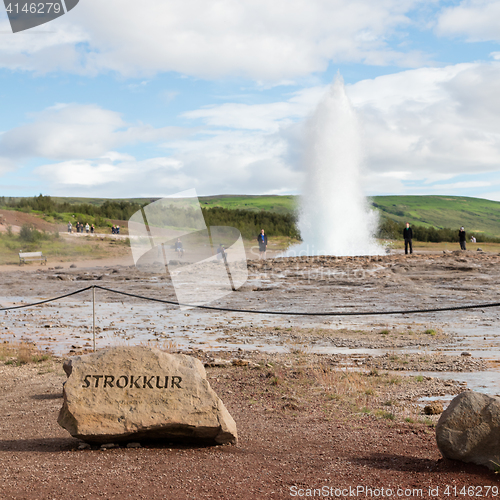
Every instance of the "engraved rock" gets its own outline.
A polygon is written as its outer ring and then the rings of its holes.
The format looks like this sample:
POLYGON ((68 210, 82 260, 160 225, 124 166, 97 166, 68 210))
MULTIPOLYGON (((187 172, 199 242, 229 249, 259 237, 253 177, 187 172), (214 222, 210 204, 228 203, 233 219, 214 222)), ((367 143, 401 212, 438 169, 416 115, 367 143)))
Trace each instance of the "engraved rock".
POLYGON ((444 457, 487 466, 490 469, 495 470, 500 462, 500 398, 494 397, 471 391, 467 391, 456 396, 442 414, 436 427, 436 438, 438 447, 444 457))
POLYGON ((222 402, 209 385, 203 365, 198 359, 180 354, 169 354, 156 349, 141 347, 115 347, 95 353, 73 357, 63 365, 68 378, 64 385, 64 401, 57 422, 74 437, 93 443, 125 442, 162 439, 220 444, 237 443, 236 424, 222 402))

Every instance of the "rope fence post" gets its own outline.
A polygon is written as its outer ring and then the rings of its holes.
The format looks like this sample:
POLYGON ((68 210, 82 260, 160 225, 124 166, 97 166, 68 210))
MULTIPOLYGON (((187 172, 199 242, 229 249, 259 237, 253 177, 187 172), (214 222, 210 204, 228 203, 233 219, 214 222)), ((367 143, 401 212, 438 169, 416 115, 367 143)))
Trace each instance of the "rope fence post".
POLYGON ((95 326, 95 321, 96 317, 95 312, 95 286, 92 286, 92 293, 93 313, 93 352, 97 351, 96 350, 96 345, 95 326))

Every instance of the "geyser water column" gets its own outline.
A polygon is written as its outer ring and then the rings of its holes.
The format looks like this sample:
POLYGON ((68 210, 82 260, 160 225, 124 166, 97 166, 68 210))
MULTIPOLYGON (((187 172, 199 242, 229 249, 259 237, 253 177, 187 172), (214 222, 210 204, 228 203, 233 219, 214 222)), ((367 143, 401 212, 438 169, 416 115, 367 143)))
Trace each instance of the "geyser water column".
POLYGON ((384 253, 384 249, 376 243, 374 236, 378 223, 376 212, 369 210, 361 185, 361 170, 363 155, 360 130, 356 115, 346 94, 342 77, 338 75, 306 124, 306 144, 304 158, 305 181, 300 203, 299 226, 303 243, 289 249, 285 255, 331 255, 342 256, 365 255, 376 255, 384 253))

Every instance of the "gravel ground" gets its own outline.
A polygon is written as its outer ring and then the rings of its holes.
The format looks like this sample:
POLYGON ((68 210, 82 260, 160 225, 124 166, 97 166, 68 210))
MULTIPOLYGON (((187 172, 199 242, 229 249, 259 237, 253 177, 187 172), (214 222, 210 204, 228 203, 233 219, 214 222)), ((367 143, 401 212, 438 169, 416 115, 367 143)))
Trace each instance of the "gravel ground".
MULTIPOLYGON (((283 499, 306 494, 308 488, 355 488, 390 489, 416 490, 398 498, 430 498, 428 487, 439 488, 439 498, 448 498, 444 488, 475 487, 478 493, 479 487, 498 486, 498 477, 484 468, 442 459, 436 446, 432 421, 419 416, 415 399, 426 394, 457 393, 464 389, 458 383, 430 378, 400 377, 392 373, 356 374, 334 370, 335 360, 328 356, 314 356, 301 353, 284 355, 243 355, 236 353, 199 353, 203 362, 213 364, 215 355, 238 360, 228 366, 207 368, 208 380, 224 402, 238 425, 239 441, 238 445, 195 448, 165 443, 143 443, 141 448, 90 449, 79 450, 80 441, 72 438, 55 422, 62 403, 61 392, 64 378, 61 359, 20 366, 2 365, 0 369, 0 411, 2 415, 0 449, 0 499, 130 498, 135 499, 283 499)), ((371 498, 360 490, 358 498, 371 498)))
MULTIPOLYGON (((495 308, 414 317, 407 315, 372 318, 276 318, 207 313, 192 310, 187 313, 163 306, 146 318, 138 314, 140 301, 99 291, 98 348, 106 341, 131 342, 142 332, 177 349, 185 337, 186 350, 206 362, 209 380, 236 421, 240 438, 237 446, 195 448, 165 443, 142 443, 142 448, 78 449, 80 444, 56 424, 64 378, 61 358, 19 366, 0 363, 0 499, 124 498, 141 499, 273 499, 314 496, 313 488, 335 488, 355 490, 357 498, 376 498, 360 488, 393 489, 393 498, 465 498, 474 496, 495 497, 487 486, 498 486, 498 476, 484 468, 442 459, 435 443, 434 425, 440 415, 424 416, 422 398, 430 398, 446 405, 451 397, 466 389, 466 384, 429 376, 404 376, 405 371, 454 372, 476 371, 491 367, 483 352, 499 352, 495 326, 500 314, 495 308), (358 349, 364 352, 321 354, 312 352, 315 348, 358 349), (457 332, 466 327, 477 336, 466 343, 457 332), (191 338, 195 330, 203 333, 203 339, 191 338), (472 356, 460 356, 461 351, 472 352, 472 356), (213 340, 203 345, 206 335, 213 340), (129 310, 130 319, 121 317, 129 310)), ((471 252, 432 255, 391 255, 382 257, 273 259, 266 262, 249 262, 250 279, 239 292, 219 301, 217 305, 251 309, 322 311, 385 310, 499 301, 500 256, 471 252)), ((146 275, 133 268, 111 264, 87 269, 79 261, 76 268, 37 267, 1 273, 0 292, 3 304, 63 294, 94 283, 159 298, 176 299, 167 274, 146 275)), ((66 339, 66 351, 83 352, 90 347, 88 303, 58 304, 2 315, 2 341, 36 338, 39 346, 56 346, 66 339)))

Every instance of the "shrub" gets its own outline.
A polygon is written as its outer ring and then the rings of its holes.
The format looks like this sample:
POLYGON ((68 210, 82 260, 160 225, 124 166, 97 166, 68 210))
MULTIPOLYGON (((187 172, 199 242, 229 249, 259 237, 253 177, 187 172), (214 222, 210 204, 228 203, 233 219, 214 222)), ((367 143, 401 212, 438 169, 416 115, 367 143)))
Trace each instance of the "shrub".
POLYGON ((35 228, 30 224, 24 224, 21 228, 19 236, 20 240, 29 243, 34 243, 42 239, 42 233, 35 228))

